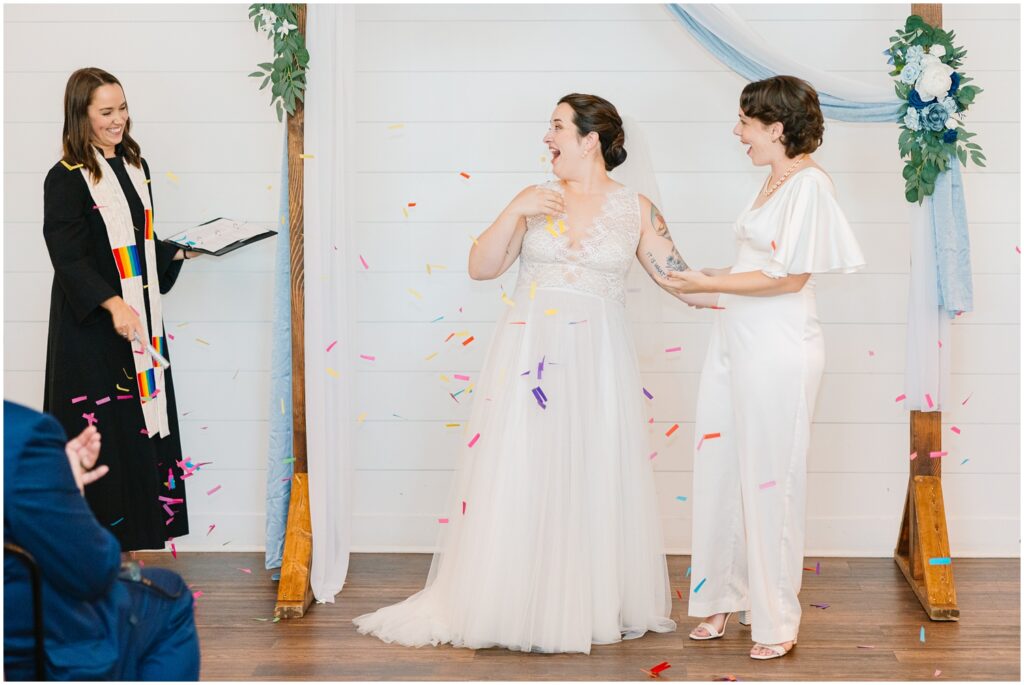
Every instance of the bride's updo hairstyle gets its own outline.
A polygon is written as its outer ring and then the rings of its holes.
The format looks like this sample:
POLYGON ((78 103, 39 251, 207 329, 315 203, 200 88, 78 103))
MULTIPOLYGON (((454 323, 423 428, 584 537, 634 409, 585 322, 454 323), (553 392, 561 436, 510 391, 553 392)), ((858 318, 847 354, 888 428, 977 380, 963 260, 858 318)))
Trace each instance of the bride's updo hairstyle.
POLYGON ((583 137, 594 131, 598 134, 606 171, 610 171, 625 162, 627 154, 624 144, 625 137, 622 120, 613 104, 602 98, 594 95, 573 93, 560 98, 558 104, 567 103, 574 111, 573 122, 578 130, 578 136, 583 137))
POLYGON ((814 152, 823 142, 824 120, 817 92, 808 82, 792 76, 781 75, 746 84, 740 96, 740 108, 745 116, 756 119, 767 125, 777 122, 783 123, 783 133, 780 139, 785 146, 787 157, 793 158, 801 154, 814 152))

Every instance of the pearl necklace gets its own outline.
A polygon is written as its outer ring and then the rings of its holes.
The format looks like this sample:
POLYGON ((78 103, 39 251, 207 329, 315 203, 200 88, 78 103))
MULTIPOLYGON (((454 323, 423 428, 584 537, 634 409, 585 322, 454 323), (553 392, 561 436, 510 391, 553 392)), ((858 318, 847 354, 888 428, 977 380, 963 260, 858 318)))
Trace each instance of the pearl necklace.
MULTIPOLYGON (((771 196, 802 162, 806 159, 806 155, 801 155, 785 172, 769 189, 766 182, 766 186, 764 191, 764 195, 766 198, 771 196)), ((767 180, 770 181, 771 177, 767 180)))

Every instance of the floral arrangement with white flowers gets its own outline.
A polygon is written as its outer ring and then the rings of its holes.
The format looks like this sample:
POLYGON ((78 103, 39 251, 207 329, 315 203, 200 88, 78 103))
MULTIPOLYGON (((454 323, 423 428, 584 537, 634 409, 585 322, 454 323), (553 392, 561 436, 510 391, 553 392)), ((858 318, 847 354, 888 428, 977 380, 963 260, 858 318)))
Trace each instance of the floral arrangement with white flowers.
POLYGON ((956 34, 930 25, 917 15, 911 15, 903 28, 890 38, 890 48, 884 52, 895 69, 889 74, 895 78, 896 95, 906 103, 899 110, 901 130, 898 143, 901 156, 905 161, 904 172, 906 201, 919 203, 934 192, 936 177, 947 169, 954 156, 966 167, 968 154, 976 165, 984 166, 985 157, 979 145, 968 141, 975 135, 963 128, 963 116, 982 89, 968 84, 973 80, 958 70, 967 51, 952 44, 956 34))
POLYGON ((298 30, 294 4, 254 4, 249 6, 249 18, 253 20, 255 29, 274 41, 274 61, 257 65, 261 71, 252 72, 249 76, 264 79, 259 89, 264 89, 272 83, 271 104, 275 106, 279 122, 283 117, 283 112, 294 116, 296 101, 303 101, 306 84, 305 73, 310 60, 303 36, 298 30))

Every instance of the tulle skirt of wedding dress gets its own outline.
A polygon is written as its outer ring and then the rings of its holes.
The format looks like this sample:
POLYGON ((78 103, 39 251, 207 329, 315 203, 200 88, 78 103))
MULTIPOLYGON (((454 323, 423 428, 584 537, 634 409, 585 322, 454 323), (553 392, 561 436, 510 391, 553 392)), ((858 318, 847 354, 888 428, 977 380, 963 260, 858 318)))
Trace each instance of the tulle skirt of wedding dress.
POLYGON ((648 631, 672 632, 671 597, 654 485, 638 364, 622 304, 571 290, 537 289, 533 300, 523 287, 500 319, 473 397, 473 406, 447 512, 425 589, 405 601, 353 619, 360 632, 409 646, 446 644, 473 649, 500 646, 523 651, 589 653, 592 645, 639 637, 648 631))

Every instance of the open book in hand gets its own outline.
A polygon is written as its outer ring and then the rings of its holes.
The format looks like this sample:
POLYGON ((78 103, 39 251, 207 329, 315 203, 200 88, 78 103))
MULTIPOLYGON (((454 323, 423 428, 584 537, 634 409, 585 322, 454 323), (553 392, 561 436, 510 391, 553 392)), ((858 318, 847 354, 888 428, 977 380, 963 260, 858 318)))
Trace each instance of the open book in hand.
POLYGON ((218 218, 189 229, 163 240, 188 250, 219 256, 276 234, 276 232, 263 225, 236 221, 226 218, 218 218))

